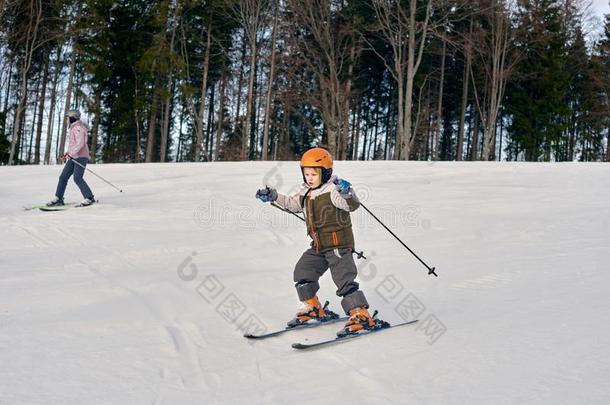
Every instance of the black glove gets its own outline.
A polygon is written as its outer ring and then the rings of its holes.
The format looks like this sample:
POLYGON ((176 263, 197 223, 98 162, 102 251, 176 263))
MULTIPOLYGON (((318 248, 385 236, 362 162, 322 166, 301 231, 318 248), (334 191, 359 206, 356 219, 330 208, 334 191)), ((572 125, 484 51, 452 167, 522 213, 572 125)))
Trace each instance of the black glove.
POLYGON ((256 193, 256 198, 262 201, 263 202, 272 202, 276 200, 277 200, 278 194, 276 190, 267 186, 263 189, 259 189, 256 193))

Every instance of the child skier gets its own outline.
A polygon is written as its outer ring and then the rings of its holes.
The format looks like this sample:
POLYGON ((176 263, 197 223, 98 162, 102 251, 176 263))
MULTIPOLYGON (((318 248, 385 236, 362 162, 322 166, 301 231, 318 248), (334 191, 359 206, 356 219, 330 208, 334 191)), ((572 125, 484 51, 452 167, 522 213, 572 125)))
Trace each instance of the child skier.
POLYGON ((264 202, 274 202, 281 207, 295 213, 304 212, 308 234, 312 239, 311 248, 305 251, 295 267, 294 272, 295 285, 299 299, 304 304, 293 320, 288 323, 289 327, 301 325, 313 320, 324 321, 337 315, 323 308, 316 294, 319 289, 318 279, 330 268, 332 278, 337 287, 337 295, 342 298, 341 306, 349 318, 343 329, 336 334, 340 336, 376 327, 378 321, 372 318, 368 311, 369 305, 356 280, 357 270, 352 254, 356 250, 350 217, 350 213, 358 208, 360 204, 349 183, 332 175, 333 160, 329 152, 321 148, 314 148, 307 151, 302 157, 300 165, 304 182, 300 191, 292 196, 282 195, 272 188, 267 187, 257 191, 256 197, 264 202))
POLYGON ((80 121, 80 113, 76 110, 70 110, 67 115, 70 123, 69 130, 69 145, 68 152, 61 157, 66 162, 59 179, 54 198, 45 205, 50 206, 64 206, 64 201, 63 199, 68 180, 72 175, 84 198, 80 205, 85 206, 92 205, 95 201, 94 196, 88 185, 83 178, 85 167, 89 160, 89 149, 87 143, 87 128, 85 124, 80 121), (80 166, 74 163, 73 160, 81 164, 80 166))

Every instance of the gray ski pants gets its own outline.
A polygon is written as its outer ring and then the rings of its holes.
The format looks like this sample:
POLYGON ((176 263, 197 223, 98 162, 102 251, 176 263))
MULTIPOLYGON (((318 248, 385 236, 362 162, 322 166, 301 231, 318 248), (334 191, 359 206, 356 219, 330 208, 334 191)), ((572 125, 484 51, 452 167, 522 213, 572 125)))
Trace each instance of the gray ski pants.
POLYGON ((314 297, 319 289, 318 279, 330 268, 332 278, 337 288, 337 295, 343 298, 341 303, 342 307, 346 314, 351 310, 358 307, 368 308, 368 303, 363 293, 359 289, 359 285, 355 280, 357 273, 357 269, 350 249, 335 249, 320 253, 315 253, 317 252, 311 248, 304 252, 295 267, 294 274, 295 287, 300 301, 304 301, 314 297))

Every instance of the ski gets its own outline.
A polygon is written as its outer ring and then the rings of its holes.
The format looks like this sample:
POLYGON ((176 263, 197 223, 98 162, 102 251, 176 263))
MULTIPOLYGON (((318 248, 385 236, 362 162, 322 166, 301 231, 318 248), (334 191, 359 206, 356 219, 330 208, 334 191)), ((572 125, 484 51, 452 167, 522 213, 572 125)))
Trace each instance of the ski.
POLYGON ((52 206, 50 207, 44 206, 37 208, 41 211, 49 212, 56 211, 64 211, 71 208, 80 208, 93 206, 95 204, 100 203, 97 199, 94 204, 85 205, 79 204, 68 204, 61 206, 52 206))
MULTIPOLYGON (((41 204, 43 205, 25 206, 23 206, 23 209, 27 211, 34 210, 40 210, 44 208, 44 209, 55 208, 52 206, 50 207, 45 204, 41 204)), ((64 206, 70 205, 74 205, 76 203, 68 203, 64 206)))
POLYGON ((35 205, 33 206, 23 206, 23 209, 27 211, 32 210, 40 209, 41 208, 46 207, 46 205, 35 205))
POLYGON ((418 320, 411 321, 389 326, 384 328, 365 330, 361 332, 347 335, 341 337, 337 337, 332 339, 324 340, 312 343, 293 343, 292 348, 300 350, 309 349, 325 346, 333 344, 341 343, 355 339, 364 336, 390 329, 412 324, 418 322, 418 320))
POLYGON ((68 206, 66 205, 64 206, 45 207, 42 207, 38 209, 41 211, 47 212, 58 211, 64 211, 70 208, 72 208, 72 206, 68 206))
POLYGON ((73 208, 80 208, 91 207, 91 206, 99 204, 99 200, 95 200, 95 202, 91 204, 87 205, 80 204, 73 205, 73 208))
POLYGON ((263 339, 271 337, 280 335, 290 331, 297 330, 313 328, 324 325, 338 323, 336 322, 347 321, 348 317, 339 317, 336 318, 318 322, 304 324, 286 328, 259 335, 245 334, 244 337, 250 339, 263 339))

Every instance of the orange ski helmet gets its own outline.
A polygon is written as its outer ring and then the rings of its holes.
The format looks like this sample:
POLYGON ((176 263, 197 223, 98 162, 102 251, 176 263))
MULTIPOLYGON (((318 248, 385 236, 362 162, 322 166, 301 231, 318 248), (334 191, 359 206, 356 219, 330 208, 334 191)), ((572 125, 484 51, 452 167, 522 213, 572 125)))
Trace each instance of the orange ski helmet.
MULTIPOLYGON (((333 161, 331 154, 327 150, 317 147, 311 149, 304 153, 300 161, 301 172, 303 173, 303 169, 307 167, 319 169, 320 171, 321 184, 326 183, 332 175, 333 161)), ((304 173, 303 178, 305 182, 305 179, 304 173)))

